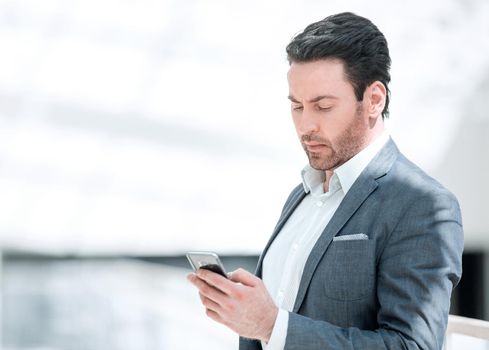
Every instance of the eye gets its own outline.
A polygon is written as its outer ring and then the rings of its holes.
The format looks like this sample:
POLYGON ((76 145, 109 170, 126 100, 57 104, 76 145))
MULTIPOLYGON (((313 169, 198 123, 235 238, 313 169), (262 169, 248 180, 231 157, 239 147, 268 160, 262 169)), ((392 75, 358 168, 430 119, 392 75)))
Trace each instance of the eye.
POLYGON ((299 105, 293 106, 295 105, 292 105, 292 109, 295 111, 299 111, 303 109, 303 106, 299 105))
POLYGON ((325 107, 317 106, 317 110, 319 111, 326 112, 330 111, 333 107, 329 106, 331 107, 325 107))

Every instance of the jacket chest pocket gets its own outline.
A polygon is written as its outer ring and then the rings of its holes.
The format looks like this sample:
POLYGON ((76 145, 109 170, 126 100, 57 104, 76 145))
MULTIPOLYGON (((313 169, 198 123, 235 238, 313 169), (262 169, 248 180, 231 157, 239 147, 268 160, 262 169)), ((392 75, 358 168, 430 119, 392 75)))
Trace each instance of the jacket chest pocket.
POLYGON ((373 291, 375 275, 375 257, 374 250, 375 246, 373 240, 355 240, 351 241, 341 241, 331 242, 316 272, 316 276, 322 279, 321 283, 323 287, 326 296, 335 300, 348 301, 356 300, 364 298, 368 293, 373 291))

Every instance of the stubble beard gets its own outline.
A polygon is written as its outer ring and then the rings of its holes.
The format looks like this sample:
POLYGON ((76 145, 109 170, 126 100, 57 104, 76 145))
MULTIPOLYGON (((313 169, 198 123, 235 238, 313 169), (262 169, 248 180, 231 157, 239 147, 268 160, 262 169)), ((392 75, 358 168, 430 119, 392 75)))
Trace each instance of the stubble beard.
POLYGON ((355 117, 352 122, 334 141, 324 139, 318 136, 310 135, 304 135, 301 140, 302 142, 306 141, 315 141, 326 145, 327 149, 321 152, 312 152, 308 151, 307 147, 302 143, 304 149, 309 160, 310 166, 315 169, 324 171, 329 170, 333 170, 345 163, 363 149, 367 137, 368 125, 364 123, 361 117, 362 111, 361 103, 355 113, 355 117))

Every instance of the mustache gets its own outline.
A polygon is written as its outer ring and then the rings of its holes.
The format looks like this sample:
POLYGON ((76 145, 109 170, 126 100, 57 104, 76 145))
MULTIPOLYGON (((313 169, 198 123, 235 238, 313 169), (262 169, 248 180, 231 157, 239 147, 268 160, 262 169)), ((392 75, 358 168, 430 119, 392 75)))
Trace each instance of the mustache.
POLYGON ((309 134, 310 135, 303 135, 300 137, 301 143, 308 142, 312 142, 310 141, 316 142, 327 145, 327 146, 331 146, 330 141, 321 137, 317 135, 313 135, 309 134))

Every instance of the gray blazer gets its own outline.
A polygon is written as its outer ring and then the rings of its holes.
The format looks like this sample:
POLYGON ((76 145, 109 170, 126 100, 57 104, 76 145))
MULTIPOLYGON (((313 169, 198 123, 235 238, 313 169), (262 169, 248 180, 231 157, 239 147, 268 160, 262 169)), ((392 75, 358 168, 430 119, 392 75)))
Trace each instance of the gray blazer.
MULTIPOLYGON (((463 233, 460 209, 455 196, 403 156, 390 139, 361 174, 347 194, 310 253, 304 269, 293 311, 289 313, 289 319, 285 350, 324 349, 442 349, 449 310, 451 292, 461 278, 461 262, 463 247, 463 233), (334 236, 364 233, 367 239, 345 240, 333 240, 334 236)), ((300 184, 292 192, 286 202, 277 225, 259 260, 256 273, 261 278, 263 258, 271 244, 291 214, 306 195, 300 184)), ((240 337, 239 350, 261 349, 260 342, 240 337)))

